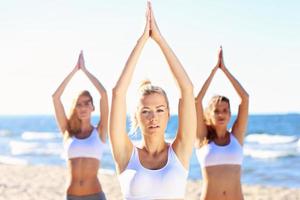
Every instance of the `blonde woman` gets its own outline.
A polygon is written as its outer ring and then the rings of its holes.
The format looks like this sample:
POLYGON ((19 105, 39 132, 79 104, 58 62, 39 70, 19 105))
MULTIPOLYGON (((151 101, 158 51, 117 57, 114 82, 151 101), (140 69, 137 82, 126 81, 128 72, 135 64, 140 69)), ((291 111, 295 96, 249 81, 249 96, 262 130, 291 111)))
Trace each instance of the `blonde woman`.
POLYGON ((81 52, 77 63, 75 67, 57 89, 53 95, 53 100, 57 122, 64 139, 64 145, 68 161, 68 172, 67 191, 66 200, 104 200, 106 199, 100 183, 97 177, 97 173, 100 166, 100 162, 107 135, 108 117, 108 101, 106 91, 102 85, 86 68, 84 62, 83 53, 81 52), (101 96, 100 103, 100 110, 101 120, 95 128, 91 122, 91 114, 95 109, 93 99, 88 91, 82 91, 74 100, 70 115, 69 117, 66 116, 64 108, 60 98, 69 82, 75 73, 80 70, 85 74, 95 87, 101 96))
POLYGON ((161 34, 157 26, 150 3, 148 3, 146 18, 146 24, 144 32, 138 40, 136 45, 128 59, 121 75, 113 90, 112 103, 110 119, 110 141, 122 192, 125 199, 145 200, 146 199, 184 199, 186 182, 189 166, 189 162, 191 155, 196 132, 196 114, 193 93, 193 86, 181 64, 161 34), (145 44, 150 37, 156 42, 165 56, 175 80, 178 84, 181 96, 179 112, 179 125, 175 139, 172 143, 165 142, 165 132, 170 115, 169 110, 169 104, 166 94, 162 88, 153 85, 148 81, 144 82, 140 89, 139 101, 135 115, 137 126, 141 129, 142 138, 140 144, 135 147, 130 139, 126 131, 126 94, 135 69, 136 63, 145 44))
POLYGON ((241 168, 243 157, 243 147, 244 137, 247 127, 249 97, 247 93, 239 83, 228 70, 225 66, 223 58, 223 52, 221 47, 219 54, 218 64, 213 69, 210 75, 204 84, 198 95, 196 100, 197 120, 197 137, 195 145, 196 147, 196 154, 201 166, 203 181, 203 186, 201 194, 201 200, 223 200, 227 199, 242 200, 243 198, 241 186, 241 168), (205 111, 203 111, 202 103, 203 98, 215 74, 218 69, 224 72, 239 96, 241 100, 238 111, 238 114, 231 131, 228 131, 228 125, 231 115, 229 99, 223 96, 217 95, 211 99, 205 111))

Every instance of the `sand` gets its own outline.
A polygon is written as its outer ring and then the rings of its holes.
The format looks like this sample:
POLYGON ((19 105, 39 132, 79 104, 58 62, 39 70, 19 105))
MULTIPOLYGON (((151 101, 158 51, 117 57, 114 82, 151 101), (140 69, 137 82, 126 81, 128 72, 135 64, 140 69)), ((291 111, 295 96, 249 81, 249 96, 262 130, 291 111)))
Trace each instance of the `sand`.
MULTIPOLYGON (((66 168, 58 166, 34 166, 8 165, 0 164, 0 200, 60 200, 64 199, 65 191, 66 168)), ((255 185, 243 185, 243 191, 245 200, 293 200, 300 199, 300 188, 294 189, 288 188, 270 187, 255 185)), ((108 200, 121 200, 122 196, 117 178, 115 174, 111 172, 109 173, 105 170, 99 170, 99 177, 104 191, 108 200)), ((187 186, 185 199, 190 200, 194 200, 199 199, 200 195, 201 181, 193 181, 189 180, 187 186)))

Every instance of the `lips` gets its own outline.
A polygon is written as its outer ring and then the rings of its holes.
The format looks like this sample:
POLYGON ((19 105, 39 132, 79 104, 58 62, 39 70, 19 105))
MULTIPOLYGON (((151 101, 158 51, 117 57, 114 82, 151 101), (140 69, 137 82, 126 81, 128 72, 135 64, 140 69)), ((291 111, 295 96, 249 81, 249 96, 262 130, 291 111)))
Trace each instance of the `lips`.
POLYGON ((219 118, 217 121, 221 123, 225 122, 225 118, 219 118))
POLYGON ((150 129, 155 129, 161 127, 158 125, 151 125, 147 127, 150 129))

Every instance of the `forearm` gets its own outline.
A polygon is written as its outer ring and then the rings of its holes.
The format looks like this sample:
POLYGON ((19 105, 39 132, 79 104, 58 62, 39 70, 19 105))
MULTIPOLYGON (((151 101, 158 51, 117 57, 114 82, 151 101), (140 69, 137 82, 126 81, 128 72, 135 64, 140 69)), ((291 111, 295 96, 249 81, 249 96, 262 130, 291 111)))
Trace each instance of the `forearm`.
POLYGON ((53 94, 52 97, 54 99, 59 99, 64 91, 67 85, 73 76, 76 72, 74 69, 72 72, 67 75, 67 76, 59 86, 53 94))
POLYGON ((179 60, 166 41, 162 36, 160 39, 156 41, 159 46, 161 49, 169 65, 171 71, 181 91, 181 93, 188 92, 193 92, 193 85, 187 74, 182 66, 182 65, 179 60))
POLYGON ((209 86, 210 86, 212 80, 216 72, 217 68, 215 67, 212 71, 200 90, 196 99, 197 103, 202 105, 202 101, 207 91, 209 86))
POLYGON ((70 72, 57 89, 52 96, 55 110, 55 114, 57 122, 62 133, 64 133, 67 128, 67 123, 68 125, 67 119, 63 105, 60 98, 65 89, 65 88, 77 70, 73 69, 71 73, 70 72))
POLYGON ((249 96, 245 89, 242 86, 234 76, 229 72, 227 68, 224 68, 223 71, 226 76, 229 80, 240 97, 243 101, 244 101, 248 100, 249 96))
POLYGON ((145 44, 147 39, 141 37, 137 42, 136 46, 135 46, 130 55, 127 61, 119 79, 114 89, 114 93, 116 94, 120 94, 121 92, 124 96, 126 93, 132 78, 136 64, 137 64, 138 59, 145 44))
POLYGON ((92 74, 87 70, 85 68, 83 71, 86 75, 88 78, 96 88, 99 93, 100 93, 101 97, 107 95, 106 90, 99 80, 92 74))

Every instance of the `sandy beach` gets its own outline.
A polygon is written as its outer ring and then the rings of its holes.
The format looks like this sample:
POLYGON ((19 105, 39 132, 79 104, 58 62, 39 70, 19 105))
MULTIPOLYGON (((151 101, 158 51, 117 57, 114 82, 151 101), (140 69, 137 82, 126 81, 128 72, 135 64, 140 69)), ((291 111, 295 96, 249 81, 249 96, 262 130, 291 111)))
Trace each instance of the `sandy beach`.
MULTIPOLYGON (((64 198, 65 192, 65 186, 66 170, 64 167, 56 166, 26 166, 6 165, 0 164, 0 200, 60 200, 64 198)), ((300 199, 300 188, 296 189, 271 187, 260 186, 256 185, 256 186, 243 185, 243 191, 245 200, 293 200, 300 199)), ((108 173, 104 170, 99 170, 99 177, 101 181, 103 189, 106 195, 108 200, 121 200, 122 198, 119 184, 116 175, 112 173, 108 173)), ((189 181, 187 186, 185 199, 190 200, 194 200, 199 199, 200 195, 201 181, 189 181)))

